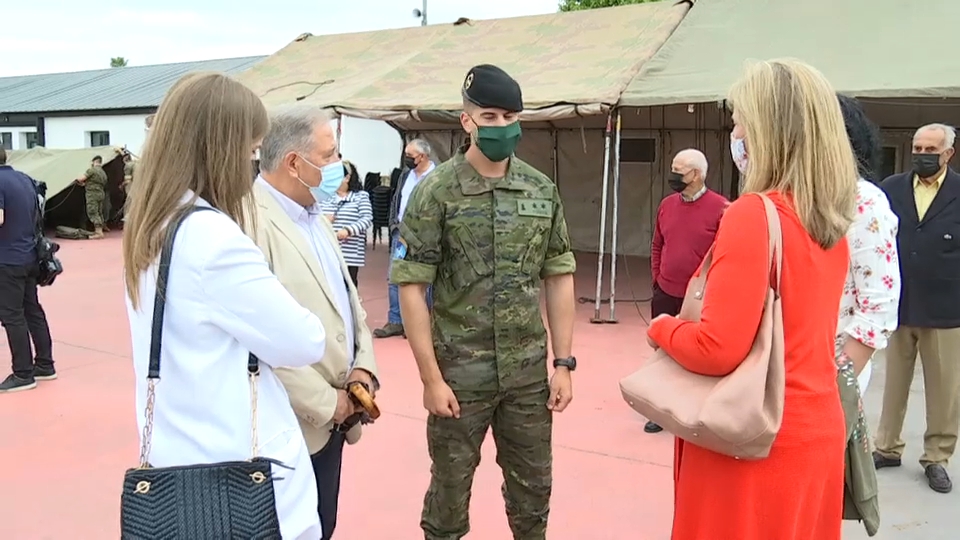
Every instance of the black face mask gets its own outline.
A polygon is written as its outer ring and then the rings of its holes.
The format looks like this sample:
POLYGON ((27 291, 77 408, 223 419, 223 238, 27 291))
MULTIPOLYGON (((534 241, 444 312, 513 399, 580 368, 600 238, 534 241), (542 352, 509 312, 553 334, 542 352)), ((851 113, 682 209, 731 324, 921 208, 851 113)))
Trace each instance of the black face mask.
POLYGON ((912 164, 913 170, 920 178, 928 178, 934 176, 941 168, 939 160, 940 158, 940 154, 921 153, 914 153, 912 156, 912 164))
POLYGON ((685 190, 687 186, 683 179, 683 175, 675 172, 671 172, 668 177, 667 181, 670 188, 674 191, 679 193, 685 190))
POLYGON ((403 159, 403 164, 406 168, 411 169, 415 168, 417 166, 415 158, 413 158, 409 156, 404 156, 403 159))

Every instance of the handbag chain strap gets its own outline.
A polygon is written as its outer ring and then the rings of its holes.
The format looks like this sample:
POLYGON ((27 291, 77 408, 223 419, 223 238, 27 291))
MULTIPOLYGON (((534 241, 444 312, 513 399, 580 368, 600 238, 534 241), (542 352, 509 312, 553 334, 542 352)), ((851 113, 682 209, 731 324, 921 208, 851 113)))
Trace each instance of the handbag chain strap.
MULTIPOLYGON (((188 206, 174 215, 167 228, 159 262, 153 315, 146 401, 144 414, 145 422, 142 430, 139 469, 150 468, 149 459, 151 450, 156 396, 156 386, 160 379, 160 363, 163 321, 167 286, 175 236, 186 217, 195 212, 207 210, 216 211, 214 208, 201 206, 188 206)), ((247 367, 251 404, 251 460, 258 457, 258 380, 260 375, 259 360, 254 354, 249 353, 247 367)))

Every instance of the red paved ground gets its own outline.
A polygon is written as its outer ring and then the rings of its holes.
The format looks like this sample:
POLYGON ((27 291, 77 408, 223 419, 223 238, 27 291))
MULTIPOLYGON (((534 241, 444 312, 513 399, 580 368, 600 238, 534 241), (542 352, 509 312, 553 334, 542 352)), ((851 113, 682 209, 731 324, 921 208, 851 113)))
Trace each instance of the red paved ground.
MULTIPOLYGON (((53 539, 90 540, 117 538, 119 491, 124 469, 135 464, 138 454, 129 338, 122 298, 120 243, 116 232, 104 241, 63 241, 62 259, 67 270, 54 287, 41 292, 55 341, 55 356, 61 379, 43 384, 36 391, 0 396, 0 463, 7 464, 0 476, 0 538, 15 540, 53 539)), ((620 399, 617 382, 647 354, 642 322, 631 302, 616 304, 620 325, 591 325, 592 304, 580 306, 574 346, 581 366, 576 375, 572 408, 557 417, 554 442, 555 478, 549 536, 553 540, 658 540, 668 538, 672 511, 671 438, 663 434, 653 436, 642 433, 643 422, 620 399)), ((384 388, 377 398, 385 417, 365 432, 364 439, 345 454, 338 540, 414 540, 422 537, 418 526, 421 501, 429 477, 420 386, 415 365, 404 339, 377 340, 376 347, 384 388)), ((474 486, 470 540, 499 540, 510 538, 504 515, 492 442, 488 440, 474 486)), ((370 264, 360 272, 362 292, 372 328, 381 325, 386 319, 385 249, 370 252, 370 264)), ((648 291, 646 264, 638 260, 620 267, 620 298, 632 297, 625 270, 634 273, 634 288, 640 295, 648 291)), ((582 256, 577 295, 593 297, 596 255, 582 256)))

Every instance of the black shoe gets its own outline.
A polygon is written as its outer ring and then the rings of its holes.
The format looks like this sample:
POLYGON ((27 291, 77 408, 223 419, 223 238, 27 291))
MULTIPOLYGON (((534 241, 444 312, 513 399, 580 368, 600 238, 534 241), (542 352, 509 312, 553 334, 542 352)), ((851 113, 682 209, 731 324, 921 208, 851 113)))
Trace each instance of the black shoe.
POLYGON ((873 451, 873 458, 875 469, 880 469, 890 467, 900 467, 902 463, 901 458, 897 457, 888 457, 883 455, 876 451, 873 451))
POLYGON ((928 480, 929 487, 934 491, 940 493, 950 493, 952 490, 952 482, 947 472, 943 466, 936 464, 925 466, 925 474, 928 480))
POLYGON ((652 421, 648 421, 643 428, 646 433, 658 433, 664 430, 662 427, 652 421))
POLYGON ((30 390, 36 388, 37 386, 36 380, 32 377, 28 378, 21 378, 11 373, 0 385, 0 393, 9 393, 30 390))
POLYGON ((389 323, 382 327, 374 330, 372 335, 376 338, 387 338, 397 336, 405 336, 403 324, 389 323))
POLYGON ((47 367, 45 366, 35 366, 34 371, 34 376, 35 380, 40 381, 48 381, 57 379, 58 375, 54 367, 52 366, 47 367))

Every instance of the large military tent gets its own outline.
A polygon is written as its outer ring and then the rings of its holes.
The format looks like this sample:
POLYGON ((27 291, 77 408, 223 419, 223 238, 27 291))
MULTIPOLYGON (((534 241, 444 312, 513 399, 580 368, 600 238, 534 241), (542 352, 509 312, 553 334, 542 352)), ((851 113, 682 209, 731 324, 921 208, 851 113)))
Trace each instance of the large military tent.
POLYGON ((116 221, 126 198, 121 187, 123 180, 123 164, 120 152, 117 148, 110 146, 78 149, 49 149, 38 146, 28 150, 17 150, 8 153, 8 164, 39 182, 44 182, 47 188, 46 197, 45 220, 48 226, 62 225, 78 228, 90 228, 86 216, 84 190, 74 180, 88 169, 93 158, 99 155, 103 161, 103 167, 108 176, 108 192, 111 196, 112 210, 112 221, 116 221))
MULTIPOLYGON (((470 66, 485 63, 497 64, 513 75, 522 86, 526 111, 522 115, 524 134, 517 154, 554 178, 560 189, 575 249, 596 250, 599 242, 598 227, 604 159, 604 132, 609 112, 630 80, 669 37, 689 9, 690 2, 667 1, 623 7, 495 20, 464 21, 423 27, 329 36, 304 35, 238 77, 257 92, 269 108, 300 103, 332 108, 340 114, 388 121, 409 139, 420 136, 431 142, 439 160, 447 159, 464 140, 458 117, 462 106, 461 85, 470 66)), ((648 214, 655 203, 645 199, 650 191, 629 177, 621 198, 629 213, 648 214)), ((656 151, 642 138, 625 153, 637 161, 656 161, 656 151)), ((649 241, 632 231, 625 231, 624 244, 629 252, 642 252, 649 241)), ((631 131, 643 125, 643 118, 624 118, 624 138, 647 137, 647 133, 631 131)))
POLYGON ((648 255, 657 205, 666 192, 665 181, 674 153, 689 146, 703 150, 709 161, 708 186, 734 197, 739 179, 729 157, 730 116, 724 98, 747 60, 794 56, 821 69, 840 91, 862 97, 872 118, 884 129, 885 172, 901 171, 909 157, 909 142, 916 127, 933 121, 960 124, 960 58, 952 54, 951 33, 937 30, 947 21, 960 18, 960 3, 949 0, 910 1, 904 0, 706 0, 662 2, 539 16, 336 36, 303 36, 240 76, 271 107, 303 102, 331 108, 344 115, 387 120, 409 139, 419 135, 433 142, 440 159, 448 157, 463 138, 457 119, 461 100, 459 84, 469 66, 486 62, 501 65, 522 83, 525 98, 524 137, 517 154, 554 177, 563 196, 575 249, 593 251, 613 245, 618 254, 648 255), (605 167, 604 127, 613 132, 609 167, 605 167), (613 196, 609 205, 604 191, 608 172, 613 196), (924 36, 916 44, 905 36, 924 36))
MULTIPOLYGON (((822 71, 838 91, 861 98, 870 117, 881 126, 884 137, 884 175, 906 169, 912 136, 917 127, 932 122, 960 124, 960 56, 949 53, 954 47, 951 33, 937 31, 944 21, 960 19, 960 3, 950 0, 930 0, 922 2, 894 0, 697 0, 674 33, 627 86, 618 105, 622 116, 643 118, 664 144, 664 160, 656 164, 640 184, 654 190, 651 200, 660 200, 673 151, 692 145, 705 151, 711 166, 708 184, 733 196, 739 180, 729 158, 729 135, 732 125, 725 97, 749 60, 792 57, 807 62, 822 71), (914 42, 905 36, 923 36, 922 41, 914 42)), ((621 228, 642 231, 647 242, 653 224, 648 215, 626 214, 621 228)))

